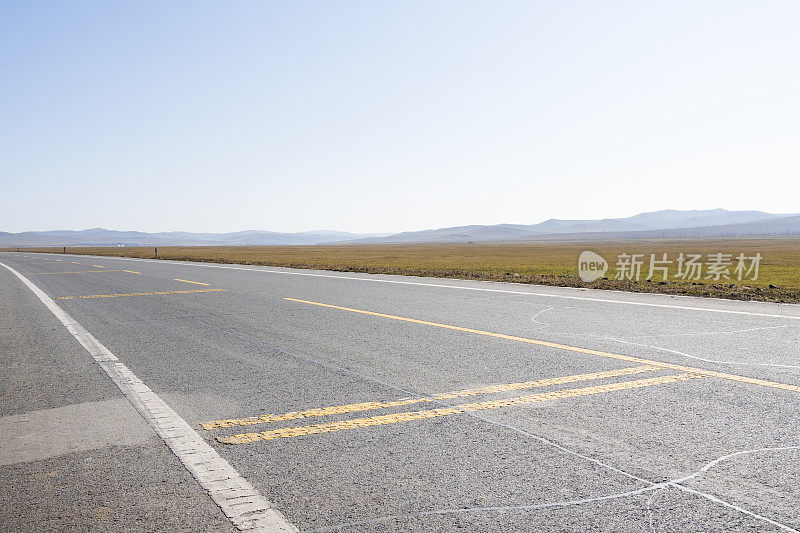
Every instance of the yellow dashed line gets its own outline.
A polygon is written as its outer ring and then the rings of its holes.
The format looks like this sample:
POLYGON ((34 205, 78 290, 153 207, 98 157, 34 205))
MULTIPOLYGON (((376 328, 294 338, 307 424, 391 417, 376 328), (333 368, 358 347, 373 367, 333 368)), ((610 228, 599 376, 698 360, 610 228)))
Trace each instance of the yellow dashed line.
POLYGON ((222 444, 244 444, 262 440, 271 440, 279 438, 286 438, 381 425, 440 417, 475 411, 542 402, 657 385, 677 382, 705 377, 697 374, 686 373, 677 375, 639 380, 575 389, 571 389, 541 393, 505 399, 459 405, 451 407, 420 411, 414 411, 327 423, 285 428, 255 433, 249 433, 215 438, 222 444))
POLYGON ((176 278, 173 279, 176 281, 184 282, 188 283, 202 285, 206 286, 210 285, 209 283, 205 283, 187 280, 176 278))
POLYGON ((92 270, 74 271, 52 272, 25 274, 29 276, 32 275, 45 275, 68 274, 93 273, 102 272, 100 273, 109 272, 118 272, 123 270, 106 269, 104 270, 92 270))
POLYGON ((38 273, 24 274, 28 276, 33 275, 45 275, 68 274, 94 273, 117 272, 125 272, 135 274, 141 274, 140 272, 130 271, 131 270, 109 269, 104 269, 102 270, 91 270, 75 271, 53 272, 38 273))
POLYGON ((98 265, 91 265, 91 266, 99 268, 105 268, 104 266, 98 265))
POLYGON ((259 416, 236 419, 218 420, 199 424, 206 430, 236 426, 242 426, 348 413, 400 406, 437 400, 451 399, 474 395, 478 395, 548 386, 574 382, 607 378, 634 374, 651 371, 661 370, 658 366, 641 366, 593 373, 542 379, 538 380, 482 387, 432 395, 431 397, 412 398, 386 402, 375 401, 353 404, 310 409, 301 411, 278 414, 267 414, 259 416))
POLYGON ((775 382, 749 377, 674 364, 588 349, 533 339, 526 338, 490 332, 457 326, 426 321, 362 310, 291 298, 282 298, 285 300, 358 313, 442 328, 526 343, 591 355, 593 355, 664 368, 685 372, 701 374, 708 377, 713 377, 796 392, 800 392, 800 386, 775 382))
POLYGON ((71 264, 81 264, 78 262, 71 262, 71 264))
POLYGON ((146 292, 134 293, 112 294, 94 295, 72 296, 55 297, 54 299, 80 299, 103 298, 109 298, 129 296, 167 295, 174 294, 207 293, 205 292, 223 292, 227 290, 223 289, 197 289, 199 290, 175 291, 164 291, 146 292))

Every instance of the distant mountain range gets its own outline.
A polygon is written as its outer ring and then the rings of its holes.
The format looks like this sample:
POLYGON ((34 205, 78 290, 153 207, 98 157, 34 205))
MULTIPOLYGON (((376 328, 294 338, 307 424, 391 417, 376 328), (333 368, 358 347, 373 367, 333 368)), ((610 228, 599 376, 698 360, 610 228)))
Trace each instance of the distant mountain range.
POLYGON ((296 233, 284 233, 254 230, 226 233, 207 233, 169 232, 149 233, 133 231, 119 231, 94 228, 80 231, 64 230, 11 233, 0 232, 0 247, 31 246, 197 246, 280 245, 312 245, 366 238, 379 238, 389 234, 356 234, 347 232, 320 230, 296 233))
POLYGON ((800 235, 800 214, 773 214, 757 211, 729 211, 722 209, 692 211, 666 210, 638 214, 632 217, 596 220, 565 220, 551 219, 535 225, 517 225, 509 224, 464 226, 391 234, 356 234, 345 232, 322 230, 294 233, 283 233, 254 230, 229 233, 205 233, 171 232, 151 233, 108 230, 98 228, 79 231, 64 230, 15 233, 0 232, 0 247, 61 246, 169 246, 306 245, 344 243, 363 244, 376 243, 448 243, 552 240, 696 238, 800 235))
POLYGON ((514 225, 510 224, 465 226, 399 233, 394 235, 361 239, 354 241, 360 243, 394 243, 512 241, 598 239, 619 238, 681 238, 754 236, 769 235, 800 235, 800 214, 773 214, 757 211, 730 211, 722 209, 707 210, 666 210, 643 213, 625 218, 593 220, 567 220, 551 219, 535 225, 514 225))

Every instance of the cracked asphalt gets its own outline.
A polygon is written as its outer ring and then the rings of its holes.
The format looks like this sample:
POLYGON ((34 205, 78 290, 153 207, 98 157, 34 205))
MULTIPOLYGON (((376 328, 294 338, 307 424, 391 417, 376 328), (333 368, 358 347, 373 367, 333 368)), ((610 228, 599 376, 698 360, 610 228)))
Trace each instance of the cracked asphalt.
MULTIPOLYGON (((0 253, 0 261, 26 276, 109 349, 297 527, 304 531, 686 531, 795 531, 800 529, 800 349, 800 306, 497 283, 49 254, 0 253)), ((0 523, 8 531, 232 531, 230 522, 81 346, 29 289, 8 270, 0 267, 0 483, 0 523)))

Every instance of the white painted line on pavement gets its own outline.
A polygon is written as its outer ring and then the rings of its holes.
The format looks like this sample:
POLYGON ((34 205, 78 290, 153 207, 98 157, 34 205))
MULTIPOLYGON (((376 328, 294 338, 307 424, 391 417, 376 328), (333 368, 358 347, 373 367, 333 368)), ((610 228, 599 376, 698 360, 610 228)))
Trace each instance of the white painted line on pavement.
MULTIPOLYGON (((616 304, 707 312, 800 320, 800 315, 787 315, 746 311, 654 303, 617 300, 604 298, 575 296, 481 287, 474 287, 444 284, 373 278, 305 272, 285 271, 212 263, 199 263, 187 261, 163 260, 107 256, 103 259, 111 259, 176 264, 210 268, 217 268, 289 275, 338 279, 382 283, 454 289, 521 295, 616 304)), ((734 300, 715 299, 731 304, 740 303, 748 303, 734 300)), ((636 295, 652 294, 632 292, 624 294, 636 295)), ((562 289, 576 289, 569 287, 558 287, 562 289)), ((656 296, 672 296, 670 295, 651 295, 656 296)), ((475 280, 461 280, 469 282, 475 280)), ((687 297, 681 295, 675 297, 687 297)))
MULTIPOLYGON (((341 279, 388 283, 444 288, 523 295, 557 298, 586 301, 642 306, 676 309, 709 312, 714 312, 766 317, 795 319, 800 320, 800 316, 785 315, 720 309, 641 302, 624 301, 609 299, 550 294, 487 288, 483 287, 471 287, 441 284, 364 278, 349 276, 340 276, 294 272, 287 272, 268 270, 253 270, 261 272, 306 276, 324 277, 341 279)), ((195 265, 199 266, 212 266, 210 265, 195 265)))
POLYGON ((51 311, 90 354, 131 403, 156 432, 210 496, 237 529, 250 532, 297 532, 297 528, 290 523, 244 478, 171 408, 83 327, 34 284, 8 265, 0 264, 17 276, 51 311))

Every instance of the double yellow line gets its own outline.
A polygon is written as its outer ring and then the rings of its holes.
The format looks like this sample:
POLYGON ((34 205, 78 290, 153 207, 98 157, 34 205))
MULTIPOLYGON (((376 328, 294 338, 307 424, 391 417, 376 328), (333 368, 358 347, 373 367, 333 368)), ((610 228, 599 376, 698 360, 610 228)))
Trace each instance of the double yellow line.
POLYGON ((652 360, 515 336, 381 313, 292 298, 284 298, 284 300, 468 333, 636 363, 642 366, 608 371, 483 387, 433 395, 429 398, 410 398, 387 402, 368 402, 312 409, 280 414, 270 414, 253 417, 212 421, 200 425, 207 430, 292 420, 394 407, 481 394, 495 393, 593 379, 597 379, 665 369, 681 371, 680 374, 579 388, 546 392, 510 398, 463 404, 435 409, 412 411, 332 422, 216 437, 219 442, 227 444, 241 444, 264 440, 293 437, 454 415, 475 411, 555 400, 651 386, 707 377, 713 377, 800 393, 800 386, 652 360))
POLYGON ((227 419, 201 423, 201 427, 207 430, 237 426, 244 426, 341 414, 402 406, 419 403, 460 398, 470 396, 543 387, 562 384, 630 375, 659 370, 659 367, 643 365, 635 367, 575 375, 490 386, 436 394, 429 397, 407 398, 388 402, 376 401, 309 409, 302 411, 297 411, 280 414, 268 414, 252 417, 233 419, 227 419))
POLYGON ((683 374, 579 388, 547 392, 503 399, 471 403, 429 410, 406 412, 304 426, 300 426, 215 438, 219 442, 225 444, 244 444, 258 441, 301 436, 353 429, 454 415, 477 411, 577 397, 636 388, 672 383, 705 377, 695 374, 683 374))

